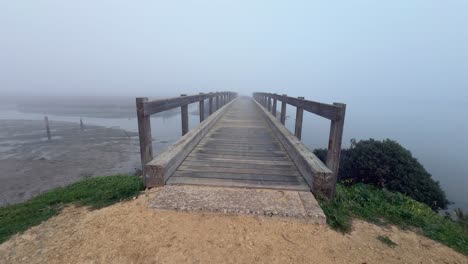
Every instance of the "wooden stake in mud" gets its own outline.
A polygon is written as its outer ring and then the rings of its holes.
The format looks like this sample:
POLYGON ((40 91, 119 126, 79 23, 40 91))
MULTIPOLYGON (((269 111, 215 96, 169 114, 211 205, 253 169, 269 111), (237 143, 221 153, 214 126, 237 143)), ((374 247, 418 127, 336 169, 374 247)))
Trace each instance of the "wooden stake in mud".
POLYGON ((80 127, 81 131, 84 131, 84 125, 82 120, 80 117, 80 127))
POLYGON ((49 141, 51 140, 51 136, 49 124, 48 118, 46 115, 44 119, 45 121, 45 123, 47 135, 49 141))

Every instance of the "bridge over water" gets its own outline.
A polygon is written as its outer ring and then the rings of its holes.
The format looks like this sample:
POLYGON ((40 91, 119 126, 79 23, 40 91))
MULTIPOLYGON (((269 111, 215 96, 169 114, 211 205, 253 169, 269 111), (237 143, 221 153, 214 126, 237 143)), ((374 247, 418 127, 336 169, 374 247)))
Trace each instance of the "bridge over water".
POLYGON ((238 97, 234 92, 217 92, 150 101, 146 98, 136 98, 142 164, 145 186, 150 187, 165 185, 195 185, 304 191, 324 194, 330 198, 334 196, 345 114, 345 104, 327 104, 281 95, 266 93, 254 93, 252 97, 238 97), (152 149, 150 115, 178 107, 181 108, 182 137, 166 151, 154 158, 152 149), (301 141, 303 110, 330 119, 330 135, 326 164, 319 160, 301 141), (200 112, 200 124, 192 130, 188 131, 188 106, 192 103, 198 103, 200 112), (296 107, 296 119, 294 135, 284 127, 287 103, 296 107), (280 110, 276 109, 281 102, 280 110), (209 109, 205 113, 205 105, 209 109))

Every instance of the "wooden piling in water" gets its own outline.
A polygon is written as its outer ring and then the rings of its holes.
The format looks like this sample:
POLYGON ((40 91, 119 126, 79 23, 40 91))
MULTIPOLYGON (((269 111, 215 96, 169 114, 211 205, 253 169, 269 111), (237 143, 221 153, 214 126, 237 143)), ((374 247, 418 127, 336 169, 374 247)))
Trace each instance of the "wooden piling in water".
POLYGON ((46 115, 44 118, 45 122, 47 137, 50 142, 51 139, 51 134, 49 124, 48 118, 46 115))

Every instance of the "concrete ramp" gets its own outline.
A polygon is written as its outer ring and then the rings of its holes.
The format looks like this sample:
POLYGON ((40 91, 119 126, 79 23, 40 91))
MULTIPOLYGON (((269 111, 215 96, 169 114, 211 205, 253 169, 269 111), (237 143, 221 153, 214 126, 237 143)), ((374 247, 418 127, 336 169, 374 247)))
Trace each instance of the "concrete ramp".
POLYGON ((168 185, 161 189, 149 206, 156 209, 221 213, 234 215, 238 214, 253 215, 272 217, 293 218, 312 223, 322 224, 326 223, 325 215, 311 192, 283 190, 257 189, 192 186, 188 185, 172 186, 168 185))

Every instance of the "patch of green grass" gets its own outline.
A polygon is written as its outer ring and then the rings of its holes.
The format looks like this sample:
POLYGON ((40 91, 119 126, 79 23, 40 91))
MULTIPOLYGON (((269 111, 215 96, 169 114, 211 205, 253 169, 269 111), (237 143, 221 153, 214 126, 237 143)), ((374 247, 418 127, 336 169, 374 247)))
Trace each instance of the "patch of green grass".
POLYGON ((330 226, 342 232, 349 232, 351 229, 351 223, 352 217, 357 217, 378 224, 393 224, 403 228, 419 228, 425 236, 442 243, 468 256, 468 232, 461 224, 449 219, 443 217, 435 212, 428 206, 399 193, 390 192, 386 190, 378 189, 372 186, 363 184, 356 184, 348 187, 338 184, 337 191, 335 199, 328 201, 319 197, 319 202, 327 217, 327 221, 330 226))
POLYGON ((391 240, 388 236, 384 236, 380 235, 376 238, 380 241, 390 247, 393 248, 396 246, 397 246, 397 244, 391 240))
POLYGON ((2 243, 14 234, 24 231, 33 226, 37 225, 53 216, 57 215, 66 204, 74 204, 84 206, 88 206, 93 209, 101 208, 123 200, 129 199, 137 195, 144 187, 141 179, 134 176, 117 175, 113 176, 88 178, 77 182, 68 186, 51 190, 23 203, 8 206, 0 208, 0 243, 2 243))

